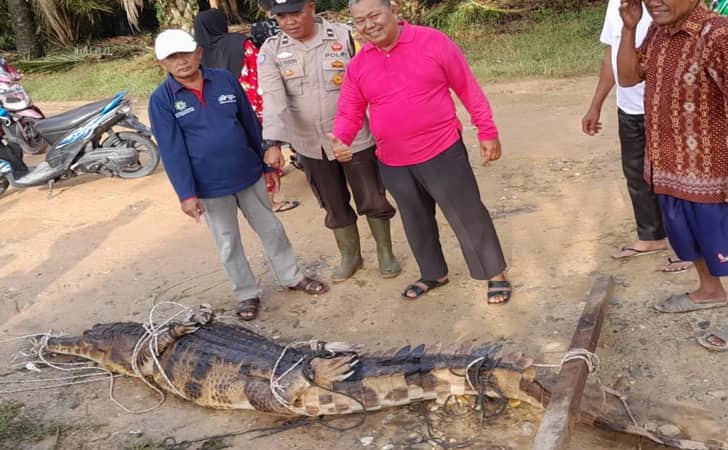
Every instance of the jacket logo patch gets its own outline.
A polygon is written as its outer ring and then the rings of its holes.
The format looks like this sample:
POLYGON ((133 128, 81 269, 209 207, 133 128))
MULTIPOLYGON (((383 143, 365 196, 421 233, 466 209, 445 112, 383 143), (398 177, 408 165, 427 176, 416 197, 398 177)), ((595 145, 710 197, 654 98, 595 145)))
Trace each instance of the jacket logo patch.
POLYGON ((185 101, 179 100, 180 101, 176 101, 174 106, 177 111, 181 111, 186 109, 187 107, 187 105, 185 101))
POLYGON ((283 76, 287 78, 293 77, 295 74, 294 70, 290 69, 287 69, 283 71, 283 76))
POLYGON ((178 118, 180 118, 189 114, 195 111, 195 108, 193 107, 186 107, 188 108, 182 110, 175 113, 175 117, 178 118))
POLYGON ((282 52, 277 55, 278 60, 279 59, 284 59, 292 57, 293 55, 292 53, 283 51, 285 52, 282 52))
POLYGON ((344 82, 344 77, 342 74, 338 73, 337 74, 333 76, 332 81, 334 85, 339 86, 344 82))
POLYGON ((257 64, 260 65, 264 64, 266 58, 264 53, 259 53, 257 60, 257 64))
POLYGON ((334 52, 338 52, 341 51, 343 47, 341 43, 337 41, 338 42, 334 42, 331 46, 331 48, 334 52))
POLYGON ((223 94, 218 97, 218 100, 219 104, 235 103, 236 101, 236 95, 232 94, 223 94))
POLYGON ((336 68, 343 68, 344 66, 344 62, 339 60, 338 60, 331 62, 331 67, 336 68))

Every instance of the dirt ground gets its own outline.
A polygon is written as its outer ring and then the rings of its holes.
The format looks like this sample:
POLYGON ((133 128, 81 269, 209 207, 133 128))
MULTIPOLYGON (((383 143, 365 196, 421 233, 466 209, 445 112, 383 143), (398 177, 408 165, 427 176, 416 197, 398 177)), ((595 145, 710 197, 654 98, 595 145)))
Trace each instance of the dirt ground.
MULTIPOLYGON (((486 86, 501 133, 504 157, 488 167, 480 166, 473 128, 467 123, 465 136, 484 200, 492 213, 510 266, 509 275, 515 285, 514 299, 506 306, 486 306, 484 285, 471 280, 451 229, 440 214, 442 242, 450 267, 450 284, 414 302, 402 302, 399 292, 419 275, 398 218, 393 223, 394 248, 403 266, 403 275, 386 281, 378 276, 374 246, 366 227, 362 226, 365 267, 352 279, 318 298, 283 291, 274 284, 255 234, 241 221, 247 255, 259 278, 263 301, 260 318, 252 324, 264 335, 282 339, 317 338, 361 343, 371 350, 383 350, 405 344, 503 341, 509 348, 524 351, 541 362, 556 363, 567 348, 592 281, 597 273, 614 274, 618 283, 599 342, 600 380, 630 393, 658 400, 693 403, 712 412, 723 430, 728 430, 726 354, 707 352, 694 341, 700 329, 728 323, 727 309, 672 316, 655 313, 649 306, 667 295, 693 288, 695 273, 668 275, 656 270, 670 252, 614 262, 610 252, 636 237, 631 207, 621 172, 612 99, 604 110, 605 133, 594 138, 582 135, 579 124, 596 82, 591 78, 504 83, 486 86)), ((11 190, 0 198, 0 340, 50 330, 75 334, 100 322, 143 320, 154 301, 173 300, 188 304, 209 303, 219 310, 231 310, 234 302, 207 229, 183 216, 162 168, 149 177, 131 181, 84 176, 59 184, 51 201, 45 189, 11 190)), ((170 397, 157 411, 139 415, 124 413, 110 402, 106 382, 2 396, 24 402, 26 414, 43 420, 96 427, 65 433, 27 448, 122 449, 172 436, 179 441, 273 425, 274 418, 253 412, 210 411, 170 397)), ((317 425, 254 440, 248 435, 225 439, 230 448, 281 449, 424 449, 425 423, 415 407, 372 413, 363 426, 347 432, 332 431, 317 425)), ((300 171, 290 168, 279 197, 301 200, 300 208, 279 214, 305 270, 326 280, 338 257, 332 234, 323 227, 323 216, 300 171)), ((472 441, 469 448, 529 449, 542 414, 538 409, 520 405, 482 429, 475 418, 439 420, 439 427, 453 443, 472 441)), ((658 449, 648 442, 578 426, 571 449, 658 449)), ((118 380, 115 396, 133 408, 150 407, 157 401, 152 392, 136 380, 118 380)), ((5 372, 22 342, 0 343, 0 373, 5 372)), ((47 112, 58 112, 71 104, 41 104, 47 112)), ((136 102, 136 110, 146 122, 145 102, 136 102)), ((17 372, 1 379, 18 379, 17 372)))

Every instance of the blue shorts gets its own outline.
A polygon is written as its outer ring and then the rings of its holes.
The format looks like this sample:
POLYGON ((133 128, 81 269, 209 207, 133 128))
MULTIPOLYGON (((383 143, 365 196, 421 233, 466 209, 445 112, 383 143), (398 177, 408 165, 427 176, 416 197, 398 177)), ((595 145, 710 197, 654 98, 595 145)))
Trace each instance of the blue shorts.
POLYGON ((697 203, 677 198, 667 195, 657 195, 661 209, 665 229, 670 243, 677 256, 683 261, 692 261, 703 258, 711 274, 718 277, 728 276, 728 203, 697 203))

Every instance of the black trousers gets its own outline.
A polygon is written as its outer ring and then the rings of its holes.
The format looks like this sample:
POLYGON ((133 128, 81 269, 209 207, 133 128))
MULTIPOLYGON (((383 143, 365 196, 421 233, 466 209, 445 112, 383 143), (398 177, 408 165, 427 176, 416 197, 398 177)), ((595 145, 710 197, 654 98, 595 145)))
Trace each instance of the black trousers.
POLYGON ((394 216, 396 211, 386 198, 385 189, 380 176, 375 153, 376 146, 354 153, 352 161, 341 163, 335 160, 329 161, 322 149, 323 159, 312 159, 299 154, 303 161, 303 167, 308 181, 320 205, 326 211, 325 226, 331 229, 341 228, 354 224, 357 219, 357 214, 380 219, 390 219, 394 216), (356 214, 350 204, 352 193, 356 209, 356 214), (347 182, 351 189, 351 194, 347 186, 347 182))
POLYGON ((409 244, 420 269, 422 278, 432 280, 446 276, 448 270, 441 247, 435 213, 435 204, 440 207, 457 238, 472 278, 482 280, 489 279, 505 270, 506 263, 496 231, 488 211, 482 202, 476 180, 463 143, 461 140, 434 158, 421 164, 406 166, 388 166, 380 162, 380 170, 385 186, 396 200, 409 244))
POLYGON ((622 166, 633 208, 637 226, 638 238, 642 240, 657 240, 664 239, 666 235, 662 222, 661 212, 657 199, 650 186, 644 179, 645 147, 645 139, 644 116, 628 114, 618 108, 619 134, 621 149, 622 166))

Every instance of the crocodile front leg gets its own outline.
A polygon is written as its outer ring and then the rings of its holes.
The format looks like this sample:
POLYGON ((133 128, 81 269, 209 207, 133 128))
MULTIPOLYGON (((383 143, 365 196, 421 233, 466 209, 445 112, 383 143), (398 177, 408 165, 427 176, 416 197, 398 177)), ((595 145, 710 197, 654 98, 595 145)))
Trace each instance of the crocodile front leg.
MULTIPOLYGON (((277 397, 273 394, 269 380, 255 377, 247 377, 229 388, 228 395, 231 401, 244 407, 246 402, 254 409, 259 411, 282 414, 297 414, 289 408, 289 406, 298 410, 302 407, 300 400, 304 392, 314 385, 303 374, 303 369, 300 365, 278 381, 277 397)), ((315 358, 311 361, 310 366, 313 372, 313 380, 315 384, 329 389, 335 381, 344 381, 354 373, 353 368, 358 362, 356 355, 346 355, 341 357, 329 358, 315 358)))

